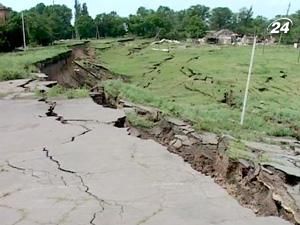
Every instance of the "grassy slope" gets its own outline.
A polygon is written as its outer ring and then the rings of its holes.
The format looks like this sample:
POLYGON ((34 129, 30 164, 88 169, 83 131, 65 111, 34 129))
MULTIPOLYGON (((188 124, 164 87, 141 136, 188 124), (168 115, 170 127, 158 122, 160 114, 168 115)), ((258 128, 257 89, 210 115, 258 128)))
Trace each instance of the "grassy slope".
POLYGON ((35 72, 36 69, 33 64, 44 59, 53 57, 61 53, 68 51, 69 49, 68 47, 61 45, 63 46, 58 46, 43 48, 35 48, 25 51, 27 52, 6 53, 0 54, 0 80, 9 80, 14 79, 25 78, 29 76, 30 72, 35 72))
MULTIPOLYGON (((144 41, 141 40, 124 45, 114 44, 112 48, 104 51, 98 50, 98 60, 105 64, 115 72, 128 75, 131 80, 131 86, 117 81, 107 83, 107 89, 118 89, 123 96, 135 101, 159 107, 166 112, 193 121, 196 128, 217 132, 228 133, 238 137, 256 138, 266 135, 287 136, 291 135, 295 136, 299 135, 300 119, 299 109, 300 105, 300 90, 299 64, 297 64, 297 49, 281 47, 266 47, 264 55, 262 51, 262 47, 258 47, 255 62, 254 72, 251 85, 249 103, 247 110, 247 115, 244 128, 239 125, 241 109, 248 69, 251 47, 214 47, 210 46, 185 48, 184 46, 168 46, 172 48, 170 53, 155 51, 151 48, 167 48, 166 44, 159 46, 150 46, 140 51, 128 56, 129 50, 140 45, 144 41), (232 90, 235 108, 219 102, 224 98, 224 93, 232 90), (157 69, 151 72, 151 67, 169 56, 174 55, 174 59, 164 63, 157 69), (189 73, 187 68, 191 68, 194 72, 203 74, 188 78, 189 73), (194 78, 203 78, 207 76, 213 77, 213 83, 209 80, 205 82, 194 78), (279 71, 283 71, 288 75, 285 79, 280 77, 284 74, 279 71), (183 66, 187 76, 179 71, 183 66), (266 83, 268 76, 273 78, 270 82, 266 83), (260 88, 266 88, 268 91, 260 92, 260 88), (200 58, 188 62, 193 57, 200 58), (187 90, 185 86, 192 90, 187 90)), ((93 45, 103 46, 103 43, 99 42, 93 45)))

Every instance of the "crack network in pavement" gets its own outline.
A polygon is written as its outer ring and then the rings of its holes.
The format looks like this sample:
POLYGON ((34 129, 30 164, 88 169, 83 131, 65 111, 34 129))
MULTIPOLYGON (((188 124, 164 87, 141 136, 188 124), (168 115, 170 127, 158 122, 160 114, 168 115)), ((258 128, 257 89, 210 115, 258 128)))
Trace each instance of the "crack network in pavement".
MULTIPOLYGON (((89 187, 84 181, 81 175, 80 176, 77 172, 63 168, 58 160, 54 159, 54 158, 46 148, 43 148, 43 152, 47 153, 46 154, 46 157, 56 164, 58 169, 59 170, 65 173, 68 173, 73 175, 79 179, 82 186, 85 189, 84 192, 97 201, 99 205, 101 208, 102 209, 94 213, 92 219, 90 220, 90 224, 92 225, 96 225, 94 222, 98 213, 104 212, 105 209, 104 205, 110 205, 109 203, 104 200, 100 198, 96 195, 91 192, 89 187)), ((121 212, 123 209, 124 208, 121 208, 121 212)))
POLYGON ((78 135, 72 137, 70 142, 66 142, 69 143, 73 142, 77 139, 75 138, 78 138, 87 134, 91 132, 93 130, 83 125, 78 125, 80 126, 84 129, 86 130, 78 135))
POLYGON ((163 211, 163 209, 162 205, 159 209, 154 212, 149 216, 146 217, 137 223, 137 225, 140 225, 145 224, 154 217, 163 211))
MULTIPOLYGON (((68 173, 73 175, 79 179, 82 187, 84 187, 84 192, 97 201, 101 209, 93 214, 91 221, 90 219, 90 224, 92 225, 96 225, 94 222, 96 219, 98 213, 102 213, 105 209, 104 205, 112 205, 108 202, 107 202, 91 192, 89 187, 84 181, 84 180, 81 175, 78 174, 78 172, 72 170, 66 169, 62 167, 60 162, 57 160, 51 155, 49 150, 45 147, 44 147, 42 151, 46 153, 46 157, 50 160, 57 165, 57 169, 65 173, 68 173)), ((48 111, 46 112, 46 116, 49 117, 56 117, 56 120, 65 125, 66 124, 72 124, 72 122, 92 122, 109 125, 115 124, 115 123, 119 121, 105 122, 101 122, 97 120, 72 119, 65 119, 63 116, 59 115, 54 111, 56 106, 56 102, 52 102, 45 100, 45 103, 49 105, 48 111)), ((65 144, 73 142, 79 137, 83 136, 91 132, 93 130, 83 125, 76 125, 81 127, 86 131, 84 131, 78 135, 71 138, 71 141, 64 143, 65 144)), ((124 206, 116 202, 114 202, 114 206, 120 207, 120 211, 119 215, 122 219, 123 218, 124 208, 124 206)), ((63 179, 63 175, 61 178, 66 187, 67 185, 66 181, 63 179)))

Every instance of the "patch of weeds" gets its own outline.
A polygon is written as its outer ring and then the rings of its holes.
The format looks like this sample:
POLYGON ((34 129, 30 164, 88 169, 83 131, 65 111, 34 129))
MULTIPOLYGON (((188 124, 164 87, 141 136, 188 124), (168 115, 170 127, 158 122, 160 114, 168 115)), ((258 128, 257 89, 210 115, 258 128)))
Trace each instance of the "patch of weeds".
POLYGON ((24 78, 28 78, 31 72, 36 72, 37 68, 35 67, 35 63, 42 61, 46 59, 55 57, 60 54, 69 51, 69 48, 62 46, 50 46, 52 47, 38 48, 33 48, 23 52, 6 53, 0 54, 0 81, 7 80, 19 79, 24 78))
POLYGON ((88 89, 84 88, 78 88, 76 89, 68 89, 66 93, 67 98, 70 99, 85 98, 89 97, 89 95, 90 91, 88 89))
POLYGON ((138 115, 134 112, 131 112, 126 114, 128 120, 132 126, 141 128, 150 129, 154 127, 155 125, 155 123, 154 122, 149 120, 144 117, 138 115))
POLYGON ((0 99, 5 97, 10 94, 8 93, 0 93, 0 99))
POLYGON ((262 154, 259 158, 260 159, 258 159, 260 163, 266 163, 271 162, 270 156, 269 158, 266 154, 262 154))
POLYGON ((268 135, 278 137, 291 137, 295 135, 295 132, 291 129, 287 127, 277 127, 268 131, 267 132, 268 135))
MULTIPOLYGON (((84 87, 80 88, 66 88, 60 85, 56 85, 48 91, 46 95, 50 98, 59 97, 65 97, 68 99, 73 99, 84 98, 89 97, 89 93, 90 93, 88 89, 84 87)), ((37 91, 36 93, 38 96, 42 96, 42 94, 37 91)))
POLYGON ((1 80, 5 81, 12 80, 21 79, 25 77, 24 73, 21 72, 23 71, 13 70, 3 70, 0 75, 1 79, 1 80))
POLYGON ((229 147, 229 148, 226 152, 227 154, 230 158, 235 160, 242 159, 254 161, 255 160, 255 156, 248 151, 245 145, 245 144, 240 141, 231 141, 229 147))

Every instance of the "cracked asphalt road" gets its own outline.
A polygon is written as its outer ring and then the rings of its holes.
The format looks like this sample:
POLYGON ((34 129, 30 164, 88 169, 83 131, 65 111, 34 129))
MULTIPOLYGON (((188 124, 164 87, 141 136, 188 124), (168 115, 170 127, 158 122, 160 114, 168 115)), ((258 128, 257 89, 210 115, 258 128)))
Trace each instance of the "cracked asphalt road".
POLYGON ((84 100, 58 101, 55 112, 66 120, 65 124, 57 121, 55 117, 45 117, 48 106, 44 103, 33 100, 0 100, 0 215, 1 225, 156 225, 270 225, 286 225, 290 223, 274 217, 264 218, 257 218, 253 212, 241 206, 211 179, 195 171, 179 157, 170 153, 162 146, 150 140, 143 140, 129 136, 126 130, 113 127, 110 123, 125 115, 122 111, 103 108, 95 104, 89 99, 84 100))

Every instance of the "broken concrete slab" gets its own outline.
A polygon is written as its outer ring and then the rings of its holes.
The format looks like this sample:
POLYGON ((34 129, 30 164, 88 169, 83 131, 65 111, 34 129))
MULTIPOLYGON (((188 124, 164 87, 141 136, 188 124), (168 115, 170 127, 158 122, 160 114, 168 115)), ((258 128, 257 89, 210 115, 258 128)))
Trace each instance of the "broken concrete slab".
POLYGON ((30 79, 21 79, 19 80, 15 80, 0 82, 0 96, 3 96, 15 93, 16 94, 23 92, 24 92, 24 88, 20 86, 26 84, 32 80, 30 79))
POLYGON ((51 88, 57 85, 58 84, 57 81, 40 81, 36 80, 34 81, 24 87, 28 89, 28 91, 33 92, 38 91, 42 92, 40 91, 46 92, 51 88))
POLYGON ((283 148, 282 150, 281 146, 268 144, 259 142, 257 142, 243 141, 247 148, 251 149, 255 151, 262 152, 266 152, 281 153, 283 152, 283 148))
POLYGON ((191 136, 195 138, 196 139, 200 140, 203 144, 208 145, 217 145, 219 142, 219 138, 216 134, 207 132, 199 133, 193 132, 195 133, 191 133, 191 136))
POLYGON ((56 104, 55 112, 59 115, 64 116, 62 117, 66 120, 71 120, 93 121, 102 123, 106 123, 114 121, 116 121, 118 118, 125 117, 125 114, 123 110, 106 108, 105 113, 100 113, 103 111, 103 107, 94 103, 91 98, 86 98, 88 99, 75 99, 66 101, 64 100, 60 100, 56 101, 57 105, 56 104))
POLYGON ((36 78, 41 81, 45 81, 48 77, 49 76, 43 73, 31 73, 31 76, 35 78, 36 78))
POLYGON ((31 99, 35 98, 35 95, 36 91, 42 92, 46 92, 52 87, 58 84, 57 83, 56 81, 44 81, 33 79, 21 79, 19 80, 15 80, 0 82, 0 98, 7 100, 14 99, 31 99))
POLYGON ((177 126, 187 126, 188 124, 178 119, 170 117, 165 117, 165 120, 168 122, 177 126))
POLYGON ((188 225, 201 224, 210 225, 214 224, 265 225, 269 224, 278 225, 288 225, 289 223, 279 218, 257 218, 251 210, 242 207, 210 178, 200 174, 194 170, 179 157, 166 151, 166 148, 151 140, 142 140, 135 137, 129 136, 126 129, 118 129, 105 123, 98 123, 94 121, 106 122, 111 119, 117 120, 122 111, 114 110, 109 110, 93 104, 86 100, 75 101, 58 101, 55 111, 64 118, 79 119, 69 124, 63 124, 54 117, 39 117, 47 111, 48 105, 34 101, 0 101, 1 106, 0 117, 0 143, 1 167, 5 171, 0 173, 0 189, 2 194, 0 198, 0 208, 1 224, 8 225, 14 223, 25 225, 34 222, 38 224, 58 224, 71 225, 94 224, 169 224, 175 225, 184 224, 188 225), (81 121, 92 120, 93 130, 80 136, 73 141, 69 139, 78 131, 82 132, 81 121))
POLYGON ((182 142, 182 145, 187 146, 193 146, 191 145, 196 144, 196 142, 192 140, 188 137, 184 135, 175 135, 175 139, 176 138, 182 142))
POLYGON ((172 146, 177 149, 180 149, 183 145, 182 141, 178 139, 176 139, 172 140, 169 144, 171 146, 172 146))

